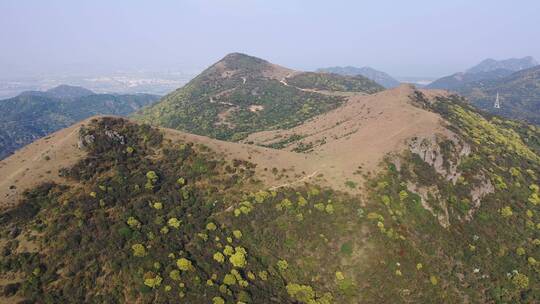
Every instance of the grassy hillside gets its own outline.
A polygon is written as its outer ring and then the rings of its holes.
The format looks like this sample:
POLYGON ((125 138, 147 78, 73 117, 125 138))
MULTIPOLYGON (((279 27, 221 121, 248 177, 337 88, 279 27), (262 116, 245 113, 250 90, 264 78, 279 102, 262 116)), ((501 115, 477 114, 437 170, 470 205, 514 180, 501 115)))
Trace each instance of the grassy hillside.
POLYGON ((86 89, 66 86, 61 86, 45 92, 27 92, 13 98, 0 101, 0 111, 2 115, 0 119, 0 159, 5 158, 19 148, 39 138, 84 119, 99 114, 121 115, 125 116, 136 110, 157 100, 159 96, 143 94, 131 95, 96 94, 86 89))
POLYGON ((365 77, 360 75, 352 76, 347 76, 329 73, 324 73, 304 72, 295 75, 287 79, 287 84, 304 89, 310 89, 347 92, 356 92, 375 93, 384 89, 384 87, 365 77))
POLYGON ((161 126, 226 140, 237 141, 254 132, 280 128, 289 128, 317 115, 334 109, 344 102, 344 98, 326 95, 312 91, 302 90, 306 88, 323 90, 330 89, 341 89, 348 91, 375 92, 382 88, 363 77, 355 78, 322 74, 315 74, 318 80, 314 83, 301 83, 297 86, 287 83, 301 78, 286 78, 295 72, 278 66, 261 59, 241 54, 235 53, 227 56, 206 70, 182 88, 166 96, 158 103, 137 113, 134 117, 141 121, 161 126))
MULTIPOLYGON (((192 142, 165 140, 159 131, 150 127, 110 118, 95 121, 80 131, 88 155, 76 165, 61 172, 72 181, 67 184, 45 184, 28 192, 22 203, 0 215, 2 259, 0 263, 0 275, 4 283, 4 297, 37 300, 47 303, 115 303, 119 302, 158 303, 182 302, 195 303, 532 303, 540 301, 540 194, 538 184, 540 169, 540 128, 481 115, 457 97, 440 98, 433 102, 417 91, 414 97, 417 106, 439 113, 448 123, 456 138, 412 139, 407 150, 386 159, 378 173, 367 175, 363 193, 358 196, 332 190, 321 185, 307 184, 270 190, 265 188, 254 173, 257 164, 225 158, 216 151, 192 142)), ((284 172, 267 168, 278 180, 284 172)))

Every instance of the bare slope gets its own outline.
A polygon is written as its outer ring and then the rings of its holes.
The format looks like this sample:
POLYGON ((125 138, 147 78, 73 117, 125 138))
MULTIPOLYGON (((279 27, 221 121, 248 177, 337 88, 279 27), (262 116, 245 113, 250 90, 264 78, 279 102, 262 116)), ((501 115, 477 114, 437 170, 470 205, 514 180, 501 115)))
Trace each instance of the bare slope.
POLYGON ((88 120, 82 122, 56 132, 46 137, 40 139, 30 144, 19 150, 14 154, 0 162, 0 209, 15 205, 18 201, 25 190, 32 188, 44 182, 53 181, 57 182, 63 180, 59 175, 59 170, 65 167, 75 164, 84 154, 77 146, 79 135, 78 131, 81 125, 88 120))
MULTIPOLYGON (((397 88, 370 95, 352 95, 343 106, 325 114, 320 115, 293 129, 261 132, 250 135, 245 141, 261 145, 271 146, 287 150, 307 153, 310 159, 316 160, 319 170, 328 174, 328 179, 340 181, 339 187, 343 187, 344 180, 361 181, 357 171, 361 167, 363 172, 374 170, 386 154, 393 152, 398 152, 404 149, 408 140, 414 137, 425 138, 430 138, 437 134, 451 136, 450 132, 445 128, 439 115, 416 106, 410 101, 415 91, 412 86, 403 85, 397 88)), ((439 96, 440 92, 427 91, 434 96, 439 96)))

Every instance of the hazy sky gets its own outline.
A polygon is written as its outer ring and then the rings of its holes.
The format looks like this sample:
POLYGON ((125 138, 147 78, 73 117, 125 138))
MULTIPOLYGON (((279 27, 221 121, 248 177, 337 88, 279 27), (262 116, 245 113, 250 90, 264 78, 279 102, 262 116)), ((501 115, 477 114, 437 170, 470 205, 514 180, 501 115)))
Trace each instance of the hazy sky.
POLYGON ((495 0, 402 1, 276 0, 90 0, 0 0, 0 74, 39 73, 73 71, 111 71, 117 69, 175 70, 206 67, 230 52, 243 52, 294 68, 307 70, 321 67, 339 65, 371 66, 397 76, 440 76, 463 70, 487 57, 498 59, 531 55, 540 60, 540 0, 507 1, 495 0))

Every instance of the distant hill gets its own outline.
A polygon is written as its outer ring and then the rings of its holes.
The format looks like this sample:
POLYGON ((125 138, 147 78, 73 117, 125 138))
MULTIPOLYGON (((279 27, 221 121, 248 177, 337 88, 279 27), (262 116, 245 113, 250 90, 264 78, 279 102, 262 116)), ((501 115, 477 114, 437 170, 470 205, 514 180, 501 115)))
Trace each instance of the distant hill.
POLYGON ((18 96, 38 96, 54 98, 63 99, 63 100, 72 99, 88 96, 97 94, 92 91, 82 87, 77 86, 63 85, 58 86, 50 89, 46 91, 27 91, 23 92, 18 96))
POLYGON ((492 80, 505 77, 515 72, 533 67, 538 65, 538 62, 532 57, 528 56, 523 58, 514 58, 502 60, 487 59, 470 68, 465 72, 458 73, 438 79, 426 86, 427 88, 436 89, 457 90, 469 83, 484 80, 492 80))
POLYGON ((43 92, 37 91, 26 91, 16 97, 0 101, 0 150, 0 160, 17 149, 43 136, 91 116, 101 114, 109 114, 125 116, 157 100, 160 96, 144 94, 128 95, 104 94, 97 94, 89 90, 79 87, 63 85, 43 92))
POLYGON ((490 71, 474 73, 464 73, 462 72, 458 73, 438 79, 431 83, 427 85, 427 88, 436 89, 457 90, 469 83, 477 81, 495 79, 502 78, 507 76, 513 73, 513 71, 504 69, 498 69, 490 71))
POLYGON ((520 59, 510 59, 498 61, 491 59, 487 59, 463 73, 459 73, 438 79, 426 87, 433 89, 444 89, 456 92, 466 97, 476 106, 486 111, 511 118, 524 120, 536 124, 540 124, 540 79, 539 75, 540 65, 531 57, 525 57, 520 59), (500 109, 494 109, 494 103, 498 92, 503 105, 500 109))
POLYGON ((232 53, 208 68, 183 87, 162 98, 159 102, 137 113, 134 117, 144 122, 224 140, 238 141, 255 132, 273 129, 293 127, 314 116, 334 109, 344 102, 344 94, 355 92, 370 94, 383 90, 382 86, 362 76, 345 76, 333 74, 294 71, 268 62, 262 59, 238 53, 232 53), (332 94, 323 94, 319 91, 336 91, 332 94))
POLYGON ((539 64, 533 57, 529 56, 521 58, 513 58, 502 60, 486 59, 481 62, 475 66, 467 70, 466 73, 472 74, 475 73, 482 73, 494 71, 499 70, 507 70, 515 72, 533 67, 539 64))
POLYGON ((519 71, 506 76, 495 79, 483 80, 467 83, 455 90, 469 99, 476 106, 491 113, 497 114, 511 118, 525 120, 535 124, 540 125, 540 65, 532 68, 519 71), (494 101, 498 92, 500 96, 501 109, 494 109, 494 101))
POLYGON ((372 80, 386 88, 393 88, 399 86, 400 82, 385 72, 379 71, 370 67, 363 67, 359 68, 350 66, 344 67, 336 67, 322 68, 317 70, 317 72, 321 72, 332 73, 349 76, 355 76, 360 75, 372 80))

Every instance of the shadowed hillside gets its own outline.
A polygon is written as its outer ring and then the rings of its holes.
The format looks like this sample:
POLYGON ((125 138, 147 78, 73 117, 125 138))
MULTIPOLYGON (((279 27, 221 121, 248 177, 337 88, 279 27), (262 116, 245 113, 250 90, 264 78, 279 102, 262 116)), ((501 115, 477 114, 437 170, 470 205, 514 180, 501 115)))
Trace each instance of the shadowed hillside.
POLYGON ((0 159, 4 158, 23 146, 28 144, 39 138, 91 116, 101 114, 120 115, 125 116, 157 100, 158 96, 145 94, 127 95, 105 94, 97 94, 84 88, 63 85, 44 92, 36 91, 25 92, 16 97, 0 101, 0 111, 2 115, 0 119, 0 159))

